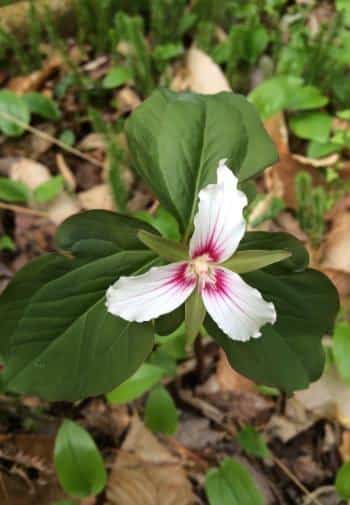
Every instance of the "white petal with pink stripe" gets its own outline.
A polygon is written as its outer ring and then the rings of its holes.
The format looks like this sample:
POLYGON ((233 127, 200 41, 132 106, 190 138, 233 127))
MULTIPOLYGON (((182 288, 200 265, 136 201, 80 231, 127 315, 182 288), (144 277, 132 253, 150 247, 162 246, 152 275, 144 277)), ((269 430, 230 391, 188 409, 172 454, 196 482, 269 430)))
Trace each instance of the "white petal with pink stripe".
POLYGON ((221 263, 231 257, 236 250, 245 232, 245 223, 243 215, 243 210, 247 203, 246 195, 241 191, 237 189, 238 179, 226 165, 226 160, 221 160, 217 170, 217 184, 211 184, 200 191, 198 211, 194 219, 194 232, 190 241, 190 254, 191 258, 207 255, 213 261, 221 263))
POLYGON ((131 321, 142 322, 157 318, 161 315, 171 312, 184 303, 196 286, 196 277, 189 271, 187 262, 180 262, 158 267, 154 267, 144 274, 138 276, 122 277, 113 285, 107 291, 107 300, 106 304, 109 312, 124 319, 131 321))
POLYGON ((122 277, 107 290, 107 306, 108 312, 130 321, 142 322, 150 320, 172 311, 184 303, 197 286, 202 297, 205 308, 212 318, 223 332, 233 340, 244 341, 261 336, 260 329, 267 323, 273 324, 276 320, 276 312, 273 303, 265 301, 259 291, 251 287, 237 274, 219 265, 234 254, 245 231, 245 223, 242 211, 247 204, 246 195, 238 189, 238 180, 227 166, 225 160, 220 160, 217 172, 217 184, 211 184, 199 192, 199 206, 194 221, 194 232, 189 245, 189 260, 155 268, 140 276, 122 277))
POLYGON ((223 267, 214 267, 211 274, 211 280, 203 284, 200 289, 204 305, 207 311, 222 331, 232 339, 240 341, 247 341, 251 338, 256 338, 261 336, 260 328, 268 323, 273 324, 276 320, 276 312, 273 303, 265 301, 258 290, 250 286, 237 274, 223 267))

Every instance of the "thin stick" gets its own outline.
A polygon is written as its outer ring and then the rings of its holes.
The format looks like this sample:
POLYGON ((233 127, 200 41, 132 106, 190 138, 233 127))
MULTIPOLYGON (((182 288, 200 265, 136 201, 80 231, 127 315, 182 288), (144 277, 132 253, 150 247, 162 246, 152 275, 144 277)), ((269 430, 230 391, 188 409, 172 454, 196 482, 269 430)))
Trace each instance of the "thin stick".
POLYGON ((13 211, 14 212, 22 213, 27 214, 48 218, 48 214, 47 212, 31 209, 24 207, 16 205, 3 203, 4 202, 0 202, 0 208, 13 211))
POLYGON ((3 494, 5 497, 6 503, 9 505, 10 505, 9 497, 4 480, 3 479, 2 473, 0 471, 0 486, 3 492, 3 494))
POLYGON ((42 131, 28 124, 8 113, 0 110, 0 116, 16 124, 23 129, 28 131, 41 138, 54 144, 73 155, 82 159, 100 168, 104 168, 104 164, 98 160, 85 154, 79 150, 75 148, 71 147, 67 145, 63 142, 54 137, 49 134, 42 131))
POLYGON ((302 484, 299 480, 289 469, 278 457, 274 456, 273 455, 273 460, 278 467, 287 475, 289 479, 293 481, 296 486, 308 497, 309 501, 309 503, 313 503, 317 505, 323 505, 318 499, 316 496, 312 496, 311 492, 302 484))

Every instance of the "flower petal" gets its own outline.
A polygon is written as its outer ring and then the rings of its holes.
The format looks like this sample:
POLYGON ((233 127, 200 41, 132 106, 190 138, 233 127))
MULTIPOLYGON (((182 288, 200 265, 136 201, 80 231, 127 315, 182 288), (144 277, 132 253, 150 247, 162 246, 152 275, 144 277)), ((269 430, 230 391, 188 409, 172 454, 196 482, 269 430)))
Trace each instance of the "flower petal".
POLYGON ((196 284, 196 277, 188 271, 188 262, 179 262, 164 266, 151 268, 147 273, 137 276, 121 277, 116 283, 109 287, 106 294, 107 300, 106 305, 109 312, 126 320, 140 322, 148 321, 170 312, 180 306, 190 295, 194 289, 196 284))
POLYGON ((243 209, 247 204, 247 199, 245 194, 237 189, 238 179, 226 165, 226 160, 220 160, 217 172, 217 184, 210 184, 200 191, 198 211, 194 219, 194 225, 195 229, 190 242, 190 256, 193 258, 207 254, 214 262, 221 262, 226 260, 231 257, 237 248, 240 241, 245 231, 245 222, 243 216, 243 209))
POLYGON ((260 328, 267 323, 274 324, 277 318, 274 303, 265 301, 258 290, 250 286, 237 274, 223 267, 218 267, 212 270, 213 282, 207 282, 201 286, 201 292, 204 304, 207 311, 222 331, 234 340, 244 341, 261 336, 260 328))

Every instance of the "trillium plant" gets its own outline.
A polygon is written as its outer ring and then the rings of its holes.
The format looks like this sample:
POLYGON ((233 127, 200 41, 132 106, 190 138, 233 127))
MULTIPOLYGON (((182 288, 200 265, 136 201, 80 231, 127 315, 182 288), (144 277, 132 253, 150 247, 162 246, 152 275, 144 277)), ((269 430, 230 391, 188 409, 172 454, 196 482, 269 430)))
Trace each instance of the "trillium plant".
POLYGON ((55 239, 56 252, 38 258, 18 272, 0 298, 2 379, 4 389, 13 392, 38 395, 49 400, 75 400, 111 391, 132 376, 155 349, 176 332, 183 331, 189 351, 195 339, 202 335, 212 338, 225 352, 232 367, 259 384, 272 386, 288 393, 306 387, 322 373, 324 362, 322 337, 331 331, 339 307, 336 289, 323 274, 308 268, 308 255, 301 242, 287 234, 246 230, 244 212, 254 190, 252 178, 277 160, 277 153, 254 108, 244 97, 226 92, 211 96, 156 90, 127 120, 126 129, 131 165, 139 177, 146 183, 177 230, 160 225, 148 215, 147 220, 128 215, 98 210, 78 214, 66 220, 57 231, 55 239))
MULTIPOLYGON (((217 325, 229 338, 240 341, 244 341, 261 336, 260 328, 268 323, 273 324, 276 320, 276 311, 273 303, 265 301, 258 290, 249 286, 238 274, 230 270, 230 266, 234 269, 237 264, 233 256, 245 232, 245 223, 242 211, 248 202, 246 195, 238 189, 238 180, 226 164, 226 160, 221 160, 217 170, 217 184, 210 184, 200 191, 198 212, 194 219, 194 232, 189 243, 189 252, 172 246, 169 242, 163 244, 162 240, 148 236, 145 232, 140 237, 150 248, 175 260, 180 256, 184 260, 164 266, 155 267, 140 276, 122 277, 107 290, 107 308, 110 313, 130 321, 142 322, 149 321, 174 310, 180 306, 188 299, 186 329, 188 337, 196 337, 204 320, 205 308, 217 325)), ((290 256, 288 252, 280 251, 268 255, 267 263, 272 263, 290 256)), ((255 261, 260 261, 264 256, 258 253, 254 257, 255 261)))

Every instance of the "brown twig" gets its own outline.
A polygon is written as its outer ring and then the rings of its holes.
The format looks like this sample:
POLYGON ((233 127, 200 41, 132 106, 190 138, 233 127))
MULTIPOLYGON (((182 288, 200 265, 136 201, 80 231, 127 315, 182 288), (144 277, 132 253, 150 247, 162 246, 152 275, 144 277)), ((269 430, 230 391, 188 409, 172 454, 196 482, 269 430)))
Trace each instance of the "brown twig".
POLYGON ((56 145, 67 152, 88 162, 100 168, 104 168, 104 164, 98 160, 85 154, 79 150, 68 145, 47 133, 40 130, 30 125, 10 114, 4 111, 0 111, 0 116, 16 124, 25 130, 30 132, 39 137, 56 145))
POLYGON ((13 211, 14 212, 28 214, 48 218, 48 214, 47 212, 31 209, 24 207, 16 205, 0 202, 0 208, 13 211))
POLYGON ((306 495, 309 500, 309 503, 313 503, 316 505, 323 505, 318 499, 316 496, 313 496, 306 486, 303 485, 300 481, 293 473, 278 457, 274 456, 273 455, 273 460, 276 465, 280 468, 291 481, 293 481, 296 486, 306 495))
POLYGON ((4 497, 5 497, 6 503, 8 505, 10 505, 9 496, 6 487, 3 477, 2 473, 0 471, 0 488, 2 489, 4 497))

